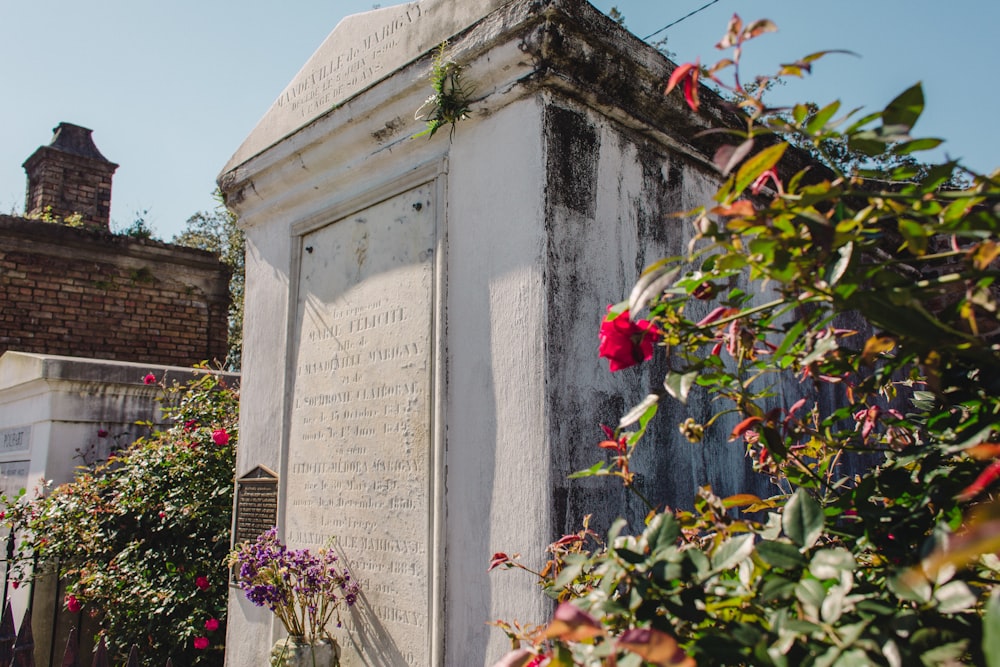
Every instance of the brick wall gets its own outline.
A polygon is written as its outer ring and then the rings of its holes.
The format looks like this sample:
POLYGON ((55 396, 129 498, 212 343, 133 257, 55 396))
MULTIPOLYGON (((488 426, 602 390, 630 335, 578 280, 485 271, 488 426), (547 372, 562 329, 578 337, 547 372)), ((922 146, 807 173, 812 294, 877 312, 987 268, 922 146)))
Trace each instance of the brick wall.
POLYGON ((23 164, 28 179, 25 209, 27 217, 37 217, 48 214, 54 218, 63 219, 79 214, 83 224, 107 230, 110 224, 112 178, 118 166, 105 158, 93 142, 91 129, 64 122, 55 127, 51 145, 39 147, 23 164))
POLYGON ((153 241, 117 236, 104 232, 0 215, 0 354, 8 350, 168 365, 190 365, 203 361, 223 360, 226 354, 229 270, 210 253, 153 241))
POLYGON ((25 165, 29 178, 25 209, 28 215, 34 217, 47 213, 56 218, 66 218, 79 213, 83 224, 108 229, 110 222, 111 192, 112 180, 115 165, 107 165, 89 159, 43 147, 25 165))

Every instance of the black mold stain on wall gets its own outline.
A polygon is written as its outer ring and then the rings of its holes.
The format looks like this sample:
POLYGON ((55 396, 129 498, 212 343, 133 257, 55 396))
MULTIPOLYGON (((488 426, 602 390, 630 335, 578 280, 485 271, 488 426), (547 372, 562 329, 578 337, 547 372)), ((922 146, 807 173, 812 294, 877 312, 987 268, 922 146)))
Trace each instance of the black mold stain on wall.
POLYGON ((552 203, 572 210, 590 219, 595 214, 598 158, 600 143, 597 131, 590 123, 584 114, 568 109, 553 106, 546 110, 545 129, 548 145, 546 171, 549 176, 547 184, 552 203))

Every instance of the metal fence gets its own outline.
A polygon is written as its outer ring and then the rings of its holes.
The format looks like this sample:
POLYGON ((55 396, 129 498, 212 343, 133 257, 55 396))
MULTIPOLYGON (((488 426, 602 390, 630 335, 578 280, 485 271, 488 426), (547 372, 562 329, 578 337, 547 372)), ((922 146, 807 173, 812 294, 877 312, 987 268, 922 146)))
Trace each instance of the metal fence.
MULTIPOLYGON (((34 655, 35 644, 31 628, 31 610, 24 613, 19 629, 15 630, 12 607, 8 601, 0 622, 0 667, 36 667, 34 655)), ((63 667, 81 667, 76 630, 71 628, 62 660, 59 664, 63 667)), ((108 652, 105 640, 102 636, 93 656, 90 667, 110 667, 108 652)), ((124 667, 139 667, 138 647, 133 646, 124 667)), ((172 662, 168 659, 165 667, 173 667, 172 662)))

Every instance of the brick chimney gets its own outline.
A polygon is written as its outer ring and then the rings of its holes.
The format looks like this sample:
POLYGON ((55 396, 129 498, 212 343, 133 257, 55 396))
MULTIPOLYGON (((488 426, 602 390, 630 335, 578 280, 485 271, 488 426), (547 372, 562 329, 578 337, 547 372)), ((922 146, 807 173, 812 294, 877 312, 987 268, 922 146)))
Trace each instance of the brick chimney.
POLYGON ((77 213, 82 216, 82 222, 89 227, 109 229, 112 177, 118 166, 105 158, 96 147, 91 136, 93 130, 63 122, 56 127, 50 144, 38 148, 23 164, 28 180, 25 208, 27 218, 45 215, 47 208, 51 216, 62 220, 77 213))

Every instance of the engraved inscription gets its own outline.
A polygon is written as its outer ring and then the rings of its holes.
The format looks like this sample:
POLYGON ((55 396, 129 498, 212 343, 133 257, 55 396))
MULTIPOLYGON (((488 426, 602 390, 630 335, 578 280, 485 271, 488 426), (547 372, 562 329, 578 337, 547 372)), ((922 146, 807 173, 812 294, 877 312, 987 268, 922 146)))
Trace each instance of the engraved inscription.
POLYGON ((30 440, 31 426, 18 427, 0 430, 0 455, 5 454, 19 452, 26 452, 30 451, 30 440))
POLYGON ((388 16, 383 23, 373 26, 364 35, 351 35, 351 41, 344 45, 342 49, 320 62, 313 65, 309 71, 301 73, 283 92, 275 103, 276 108, 289 110, 303 118, 310 118, 334 105, 355 90, 370 84, 386 73, 381 56, 400 46, 401 33, 411 27, 421 16, 421 8, 418 2, 400 8, 394 15, 388 16))
POLYGON ((14 461, 0 463, 0 492, 9 498, 13 498, 22 489, 27 487, 27 481, 29 473, 30 461, 14 461))
MULTIPOLYGON (((362 608, 347 625, 374 652, 392 645, 399 665, 417 665, 430 652, 429 600, 432 556, 429 546, 431 519, 431 333, 433 306, 433 261, 437 234, 429 184, 387 200, 354 217, 339 220, 301 239, 313 252, 303 253, 300 277, 286 496, 287 540, 295 546, 319 547, 335 536, 335 548, 344 555, 363 588, 362 608)), ((341 663, 346 667, 368 663, 347 651, 341 663)))

